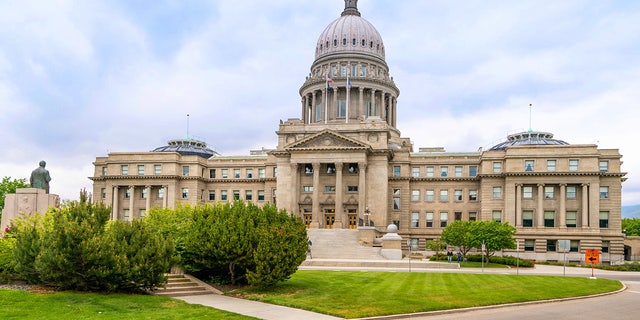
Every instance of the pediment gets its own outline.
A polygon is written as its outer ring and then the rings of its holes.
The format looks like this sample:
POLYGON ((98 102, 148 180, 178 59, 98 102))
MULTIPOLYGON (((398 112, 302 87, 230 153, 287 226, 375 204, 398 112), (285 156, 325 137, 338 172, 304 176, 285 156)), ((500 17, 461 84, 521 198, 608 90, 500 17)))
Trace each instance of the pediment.
POLYGON ((325 130, 314 135, 293 143, 284 148, 288 150, 362 150, 370 148, 370 146, 361 142, 329 130, 325 130))

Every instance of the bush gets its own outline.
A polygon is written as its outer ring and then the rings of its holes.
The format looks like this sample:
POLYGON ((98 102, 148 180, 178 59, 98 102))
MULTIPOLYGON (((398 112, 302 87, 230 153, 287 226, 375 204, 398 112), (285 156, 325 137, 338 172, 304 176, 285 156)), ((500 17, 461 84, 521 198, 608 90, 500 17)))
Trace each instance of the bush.
POLYGON ((0 238, 0 283, 8 283, 13 279, 15 262, 14 264, 13 252, 15 245, 16 239, 10 236, 4 238, 0 238))

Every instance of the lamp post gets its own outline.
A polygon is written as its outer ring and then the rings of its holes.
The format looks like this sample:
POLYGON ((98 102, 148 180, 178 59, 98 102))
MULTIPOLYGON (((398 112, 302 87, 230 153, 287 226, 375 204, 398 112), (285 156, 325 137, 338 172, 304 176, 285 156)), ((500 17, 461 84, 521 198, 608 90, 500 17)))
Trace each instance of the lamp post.
POLYGON ((365 225, 367 227, 371 226, 370 225, 369 220, 370 222, 370 211, 368 207, 365 207, 364 215, 365 225))

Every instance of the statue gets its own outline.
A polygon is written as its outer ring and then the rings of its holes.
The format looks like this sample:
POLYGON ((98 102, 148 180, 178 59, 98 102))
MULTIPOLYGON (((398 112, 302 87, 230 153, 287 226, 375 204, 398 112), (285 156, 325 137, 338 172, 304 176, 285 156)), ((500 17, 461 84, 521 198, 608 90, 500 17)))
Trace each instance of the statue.
POLYGON ((48 195, 49 192, 49 181, 51 181, 51 178, 49 174, 49 171, 45 169, 46 163, 44 160, 39 162, 39 167, 32 171, 30 178, 30 184, 32 188, 44 189, 48 195))

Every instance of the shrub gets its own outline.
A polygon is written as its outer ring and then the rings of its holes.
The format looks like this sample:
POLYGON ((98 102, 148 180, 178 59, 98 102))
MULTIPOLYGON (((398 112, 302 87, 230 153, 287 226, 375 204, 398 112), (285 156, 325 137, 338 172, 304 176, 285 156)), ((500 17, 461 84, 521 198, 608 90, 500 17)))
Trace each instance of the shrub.
POLYGON ((13 252, 15 245, 16 239, 10 236, 8 237, 0 238, 0 283, 6 283, 11 281, 13 277, 14 271, 14 265, 13 252))

